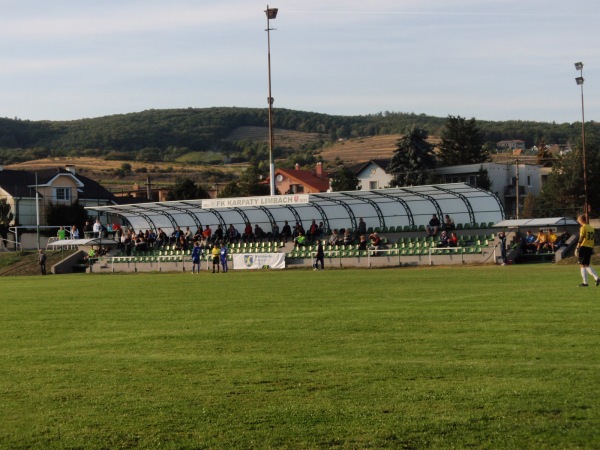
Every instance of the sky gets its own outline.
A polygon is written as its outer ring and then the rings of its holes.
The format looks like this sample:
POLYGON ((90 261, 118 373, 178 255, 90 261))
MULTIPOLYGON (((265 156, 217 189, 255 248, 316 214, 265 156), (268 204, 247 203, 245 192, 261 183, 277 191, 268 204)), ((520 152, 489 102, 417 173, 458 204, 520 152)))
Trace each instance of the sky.
MULTIPOLYGON (((451 114, 479 120, 520 120, 568 123, 581 122, 582 98, 574 62, 583 61, 585 121, 600 120, 600 8, 596 0, 279 0, 268 6, 279 9, 277 18, 270 22, 272 93, 275 109, 282 108, 336 115, 365 115, 391 111, 446 117, 451 114)), ((250 0, 0 0, 0 116, 28 120, 71 120, 158 109, 231 106, 267 108, 268 86, 266 3, 250 0)))

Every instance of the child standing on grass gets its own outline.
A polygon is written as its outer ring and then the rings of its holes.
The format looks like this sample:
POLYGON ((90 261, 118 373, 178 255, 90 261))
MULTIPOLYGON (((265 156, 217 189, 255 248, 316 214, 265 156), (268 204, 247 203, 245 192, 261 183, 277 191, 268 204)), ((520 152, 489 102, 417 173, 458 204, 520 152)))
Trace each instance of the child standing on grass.
POLYGON ((191 254, 192 262, 192 274, 197 273, 199 273, 201 268, 201 262, 200 262, 202 254, 202 250, 198 241, 195 241, 193 249, 191 254))
POLYGON ((38 259, 38 263, 40 267, 40 270, 42 275, 46 275, 46 255, 43 250, 44 249, 39 249, 38 259))
POLYGON ((215 273, 215 268, 217 273, 219 272, 219 266, 220 260, 219 262, 220 256, 220 250, 217 244, 214 244, 214 246, 212 250, 212 256, 213 268, 212 272, 215 273))

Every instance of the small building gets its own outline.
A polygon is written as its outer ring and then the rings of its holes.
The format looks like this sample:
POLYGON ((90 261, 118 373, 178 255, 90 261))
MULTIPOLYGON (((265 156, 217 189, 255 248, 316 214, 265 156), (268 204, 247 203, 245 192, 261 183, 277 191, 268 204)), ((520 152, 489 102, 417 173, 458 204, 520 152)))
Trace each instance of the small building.
POLYGON ((515 139, 511 140, 505 140, 497 142, 496 145, 499 149, 513 150, 519 149, 524 150, 525 148, 525 142, 521 140, 518 140, 515 139))
MULTIPOLYGON (((323 171, 323 167, 321 162, 316 164, 315 172, 301 169, 297 163, 294 169, 284 169, 280 168, 275 170, 275 189, 282 194, 290 194, 313 193, 326 192, 329 188, 329 174, 323 171)), ((271 180, 267 177, 267 183, 271 180)))
POLYGON ((392 175, 386 172, 392 159, 375 159, 350 166, 349 169, 355 174, 359 181, 359 188, 362 190, 370 190, 387 188, 391 186, 391 183, 394 178, 392 175))
POLYGON ((76 174, 74 166, 68 166, 64 168, 53 168, 34 171, 18 170, 9 170, 0 165, 0 198, 4 198, 11 207, 13 218, 11 225, 17 224, 21 226, 38 226, 38 213, 40 226, 46 225, 47 210, 50 204, 71 204, 77 201, 84 207, 112 205, 116 203, 115 196, 95 181, 84 176, 76 174))
POLYGON ((524 199, 528 194, 538 195, 552 169, 538 165, 519 162, 503 163, 485 163, 444 167, 436 169, 436 173, 442 176, 446 183, 466 182, 471 185, 476 185, 478 174, 481 168, 487 171, 491 184, 490 190, 496 194, 502 203, 507 216, 512 218, 517 214, 516 201, 518 195, 521 211, 524 199))

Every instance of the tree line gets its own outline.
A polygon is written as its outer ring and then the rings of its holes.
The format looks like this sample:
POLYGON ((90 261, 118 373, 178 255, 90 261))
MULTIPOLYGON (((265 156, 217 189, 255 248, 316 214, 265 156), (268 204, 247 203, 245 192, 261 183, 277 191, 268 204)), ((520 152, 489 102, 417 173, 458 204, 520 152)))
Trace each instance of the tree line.
MULTIPOLYGON (((216 107, 160 110, 151 110, 135 113, 69 121, 34 121, 0 118, 0 157, 3 163, 13 163, 48 157, 71 156, 96 156, 110 159, 172 162, 186 154, 194 152, 217 152, 223 156, 222 162, 238 162, 249 161, 254 157, 264 157, 268 150, 267 143, 246 140, 234 141, 227 138, 237 128, 243 126, 268 127, 267 109, 255 108, 216 107)), ((390 112, 359 116, 340 116, 281 109, 275 109, 274 126, 281 129, 322 134, 322 140, 295 148, 275 146, 276 157, 288 157, 298 152, 310 154, 319 147, 342 138, 361 137, 390 134, 405 134, 415 127, 428 130, 430 135, 439 136, 445 128, 446 119, 422 114, 390 112)), ((484 143, 510 139, 521 139, 530 147, 543 140, 548 143, 564 144, 578 140, 581 124, 516 121, 494 122, 478 122, 484 143)), ((598 123, 589 123, 589 127, 598 131, 598 123)))

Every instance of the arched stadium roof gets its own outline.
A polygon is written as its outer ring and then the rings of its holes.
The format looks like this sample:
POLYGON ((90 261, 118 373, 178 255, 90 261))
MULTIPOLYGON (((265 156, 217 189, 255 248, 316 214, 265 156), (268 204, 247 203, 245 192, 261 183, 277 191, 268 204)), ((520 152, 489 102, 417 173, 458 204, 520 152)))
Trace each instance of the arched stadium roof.
POLYGON ((85 208, 102 214, 117 215, 125 219, 135 230, 156 229, 161 228, 167 233, 178 226, 194 228, 221 225, 225 230, 231 223, 240 231, 247 221, 254 225, 258 224, 267 233, 275 221, 281 227, 286 220, 293 226, 297 222, 302 222, 305 227, 314 219, 318 223, 323 221, 325 229, 356 228, 360 217, 364 219, 368 227, 383 228, 426 225, 434 213, 441 219, 446 213, 457 223, 469 223, 473 225, 504 220, 504 213, 501 203, 495 194, 463 183, 454 183, 385 189, 308 194, 297 194, 274 196, 227 199, 189 200, 91 207, 85 208))

